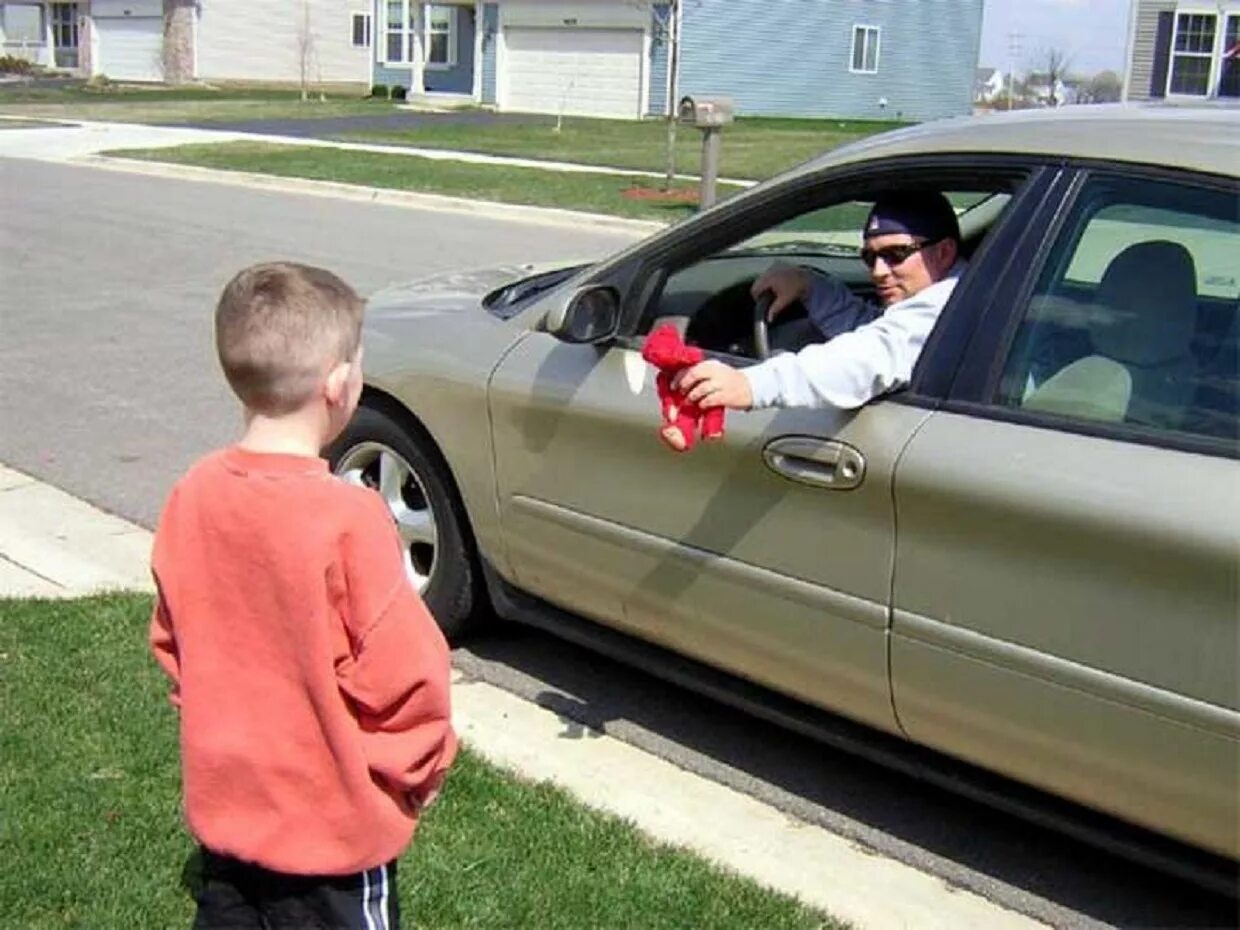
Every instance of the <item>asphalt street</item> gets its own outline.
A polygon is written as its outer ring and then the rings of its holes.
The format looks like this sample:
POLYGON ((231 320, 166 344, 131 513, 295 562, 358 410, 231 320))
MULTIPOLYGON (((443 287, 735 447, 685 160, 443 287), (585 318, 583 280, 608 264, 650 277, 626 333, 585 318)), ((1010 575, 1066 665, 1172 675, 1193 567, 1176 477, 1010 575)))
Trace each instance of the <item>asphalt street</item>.
MULTIPOLYGON (((366 293, 385 284, 447 269, 514 261, 601 255, 633 239, 625 234, 122 174, 85 167, 0 159, 0 460, 140 524, 151 527, 169 485, 197 455, 236 436, 238 413, 216 370, 209 324, 213 302, 226 279, 246 263, 286 257, 331 267, 366 293)), ((506 627, 457 651, 458 667, 560 712, 567 738, 586 738, 585 723, 767 801, 800 818, 832 826, 866 847, 892 855, 1056 926, 1218 927, 1236 924, 1235 904, 762 722, 533 630, 506 627)))
POLYGON ((152 526, 171 481, 206 448, 228 442, 237 432, 239 413, 216 368, 210 320, 216 298, 230 276, 245 265, 262 260, 289 259, 328 267, 367 294, 385 285, 444 270, 566 257, 590 259, 632 241, 632 234, 529 223, 497 223, 484 217, 422 211, 0 158, 0 277, 3 281, 0 339, 4 362, 0 376, 0 459, 135 522, 152 526))

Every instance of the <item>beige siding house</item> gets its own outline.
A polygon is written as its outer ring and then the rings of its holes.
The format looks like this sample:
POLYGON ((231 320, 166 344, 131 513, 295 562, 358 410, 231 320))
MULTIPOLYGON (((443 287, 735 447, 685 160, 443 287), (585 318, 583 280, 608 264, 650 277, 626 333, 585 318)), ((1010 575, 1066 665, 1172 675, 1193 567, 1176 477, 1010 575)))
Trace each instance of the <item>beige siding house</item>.
POLYGON ((353 44, 353 16, 369 16, 370 0, 304 0, 300 2, 269 3, 252 0, 202 0, 195 22, 197 59, 193 77, 208 81, 224 80, 298 83, 303 76, 312 83, 369 85, 370 79, 370 46, 353 44))
POLYGON ((251 82, 295 85, 305 80, 313 84, 370 86, 372 0, 80 0, 71 3, 48 0, 0 0, 0 54, 18 55, 46 67, 122 81, 182 83, 195 80, 251 82))

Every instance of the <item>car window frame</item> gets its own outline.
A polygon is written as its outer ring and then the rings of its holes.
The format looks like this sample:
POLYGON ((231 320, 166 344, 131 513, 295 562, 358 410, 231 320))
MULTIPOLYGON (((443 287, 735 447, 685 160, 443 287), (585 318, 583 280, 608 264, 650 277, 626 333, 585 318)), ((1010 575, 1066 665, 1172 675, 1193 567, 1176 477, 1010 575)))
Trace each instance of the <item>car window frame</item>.
MULTIPOLYGON (((966 281, 984 266, 989 241, 1003 228, 1011 225, 1011 217, 1026 199, 1039 203, 1048 159, 1020 155, 952 152, 929 155, 899 156, 867 163, 851 163, 822 173, 790 179, 773 191, 768 190, 766 200, 755 208, 749 201, 755 191, 737 198, 732 209, 714 223, 689 223, 675 228, 630 259, 634 264, 624 276, 627 289, 623 292, 621 328, 611 344, 639 351, 645 336, 637 331, 649 303, 659 292, 671 268, 681 269, 792 217, 847 199, 849 188, 871 188, 886 178, 902 183, 959 176, 962 188, 979 175, 990 177, 1012 175, 1015 186, 1013 198, 972 259, 966 281)), ((712 351, 706 354, 740 368, 759 363, 757 359, 712 351)), ((615 269, 598 276, 593 283, 616 282, 615 269)), ((888 399, 904 399, 907 391, 888 395, 888 399)))
POLYGON ((1095 160, 1074 160, 1065 163, 1067 182, 1060 202, 1047 205, 1054 214, 1047 219, 1036 255, 1021 275, 1014 276, 995 294, 964 354, 941 410, 975 417, 1091 437, 1240 460, 1240 442, 1221 437, 1200 436, 1133 424, 1093 421, 998 404, 997 400, 1003 372, 1036 287, 1064 236, 1091 179, 1118 177, 1215 189, 1224 196, 1240 197, 1240 181, 1237 177, 1135 163, 1095 160))
POLYGON ((1058 203, 1069 182, 1061 159, 1029 160, 1034 169, 1024 186, 1018 190, 994 229, 990 231, 971 260, 969 271, 958 284, 929 337, 916 365, 908 388, 896 396, 907 404, 936 409, 948 398, 979 327, 994 305, 1001 302, 1014 277, 1022 277, 1022 256, 1041 250, 1058 203))

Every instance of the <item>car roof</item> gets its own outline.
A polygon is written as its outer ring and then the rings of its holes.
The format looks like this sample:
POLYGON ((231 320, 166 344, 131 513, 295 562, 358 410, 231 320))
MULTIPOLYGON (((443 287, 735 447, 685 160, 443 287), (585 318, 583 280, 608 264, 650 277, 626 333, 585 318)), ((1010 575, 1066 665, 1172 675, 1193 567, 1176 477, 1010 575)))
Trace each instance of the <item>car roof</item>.
POLYGON ((1240 173, 1240 109, 1225 107, 1179 107, 1163 105, 1118 104, 1114 105, 1075 105, 1057 109, 1003 112, 939 120, 876 135, 825 154, 793 170, 807 173, 851 163, 895 156, 941 153, 1041 155, 1129 162, 1173 167, 1235 177, 1240 173))

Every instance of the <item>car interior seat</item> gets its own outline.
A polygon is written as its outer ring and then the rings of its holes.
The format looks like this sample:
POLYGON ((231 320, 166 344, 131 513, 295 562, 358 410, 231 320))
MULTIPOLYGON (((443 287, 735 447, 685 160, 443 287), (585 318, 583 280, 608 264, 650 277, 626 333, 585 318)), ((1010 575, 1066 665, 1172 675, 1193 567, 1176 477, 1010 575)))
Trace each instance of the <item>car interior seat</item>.
POLYGON ((1129 245, 1111 261, 1101 278, 1087 328, 1092 352, 1060 369, 1026 395, 1023 408, 1107 422, 1124 422, 1180 430, 1196 390, 1198 363, 1190 349, 1197 326, 1196 268, 1190 253, 1180 244, 1162 239, 1129 245))

